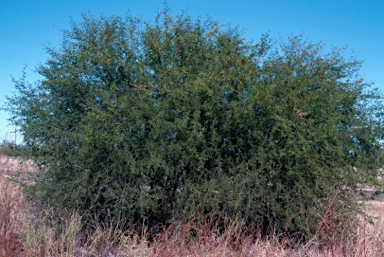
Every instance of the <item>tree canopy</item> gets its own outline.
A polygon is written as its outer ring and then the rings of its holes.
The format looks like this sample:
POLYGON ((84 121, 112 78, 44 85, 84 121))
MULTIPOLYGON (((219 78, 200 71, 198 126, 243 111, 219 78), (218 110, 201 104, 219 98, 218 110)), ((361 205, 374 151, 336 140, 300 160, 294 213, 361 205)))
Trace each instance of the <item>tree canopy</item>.
POLYGON ((268 36, 263 36, 258 43, 247 42, 238 30, 221 25, 213 21, 195 20, 184 14, 173 17, 166 11, 158 15, 155 22, 145 22, 133 17, 103 17, 96 19, 86 16, 81 24, 72 23, 71 29, 65 32, 61 49, 48 49, 50 58, 36 70, 44 78, 32 86, 25 78, 15 81, 17 93, 8 98, 6 109, 13 115, 11 121, 18 126, 24 136, 24 155, 39 164, 40 170, 34 178, 32 197, 41 205, 80 211, 101 221, 109 219, 129 224, 136 223, 150 227, 184 219, 193 212, 214 213, 223 218, 241 218, 251 226, 261 226, 263 233, 281 232, 309 234, 315 228, 321 203, 335 194, 345 206, 349 206, 359 185, 377 182, 378 169, 382 164, 382 106, 379 92, 369 89, 369 85, 358 74, 361 63, 352 58, 345 58, 339 49, 326 53, 322 44, 309 43, 301 37, 290 38, 287 42, 273 43, 268 36))

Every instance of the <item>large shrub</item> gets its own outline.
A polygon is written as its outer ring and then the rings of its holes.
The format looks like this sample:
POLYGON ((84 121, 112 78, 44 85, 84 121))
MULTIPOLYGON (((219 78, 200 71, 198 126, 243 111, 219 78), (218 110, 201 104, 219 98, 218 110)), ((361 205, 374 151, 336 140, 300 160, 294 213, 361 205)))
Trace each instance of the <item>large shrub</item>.
POLYGON ((174 18, 166 12, 159 15, 154 23, 146 22, 130 17, 123 19, 117 17, 94 19, 86 16, 81 24, 73 24, 70 30, 65 32, 61 49, 47 49, 51 57, 36 71, 44 78, 33 86, 23 78, 15 82, 17 94, 8 98, 6 109, 13 114, 12 120, 23 133, 26 157, 40 165, 41 171, 36 175, 31 197, 40 204, 62 209, 75 209, 100 221, 112 220, 121 224, 143 224, 150 227, 182 219, 195 212, 213 213, 224 219, 242 218, 251 226, 259 226, 265 234, 278 232, 311 234, 318 224, 320 208, 325 200, 336 194, 341 206, 350 206, 353 194, 359 185, 375 182, 381 162, 382 116, 379 96, 358 75, 360 62, 344 58, 337 49, 326 54, 321 44, 308 43, 298 37, 281 44, 272 44, 266 35, 256 44, 245 41, 237 29, 228 28, 211 21, 193 20, 184 14, 174 18))

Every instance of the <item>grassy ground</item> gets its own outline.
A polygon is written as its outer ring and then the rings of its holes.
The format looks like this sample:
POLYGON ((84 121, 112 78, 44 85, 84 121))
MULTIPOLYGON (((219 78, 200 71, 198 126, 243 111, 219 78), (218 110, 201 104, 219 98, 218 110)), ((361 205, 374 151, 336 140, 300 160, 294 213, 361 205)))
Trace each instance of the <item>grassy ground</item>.
POLYGON ((37 257, 41 256, 80 257, 103 256, 107 257, 128 256, 147 257, 164 256, 194 256, 198 257, 231 256, 269 256, 307 256, 311 257, 324 256, 336 257, 341 256, 384 256, 384 203, 380 201, 371 201, 364 210, 375 218, 374 223, 370 224, 362 219, 361 227, 356 235, 350 236, 348 240, 331 240, 323 247, 319 247, 317 240, 312 240, 306 244, 293 246, 289 244, 288 240, 274 235, 268 239, 261 239, 256 231, 254 235, 245 235, 242 222, 234 222, 228 226, 224 234, 217 235, 217 224, 213 221, 197 226, 192 218, 188 224, 175 224, 162 232, 152 242, 148 241, 145 235, 139 236, 131 231, 124 231, 117 228, 111 229, 96 228, 92 234, 88 234, 84 229, 82 217, 77 214, 65 214, 58 220, 52 216, 49 209, 36 213, 30 204, 23 201, 23 195, 19 186, 11 180, 11 175, 20 170, 27 172, 33 171, 30 164, 22 165, 16 160, 0 155, 0 257, 23 256, 37 257), (194 230, 194 237, 190 232, 194 230))

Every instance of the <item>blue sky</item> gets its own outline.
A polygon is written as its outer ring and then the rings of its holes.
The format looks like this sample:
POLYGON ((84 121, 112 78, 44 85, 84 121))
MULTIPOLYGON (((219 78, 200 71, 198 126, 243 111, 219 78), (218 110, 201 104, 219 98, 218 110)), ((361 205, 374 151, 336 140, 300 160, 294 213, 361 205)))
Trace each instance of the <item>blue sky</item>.
MULTIPOLYGON (((285 39, 289 36, 302 35, 310 41, 315 42, 322 41, 328 46, 342 47, 348 46, 345 56, 354 56, 358 59, 364 61, 360 74, 369 82, 373 82, 374 86, 384 91, 384 0, 248 0, 167 0, 168 4, 174 15, 185 9, 191 17, 211 18, 221 23, 239 27, 244 30, 246 38, 258 40, 263 33, 269 32, 272 39, 285 39)), ((45 46, 59 47, 62 39, 62 34, 61 30, 69 28, 70 16, 77 22, 81 22, 81 12, 90 12, 94 17, 115 15, 124 16, 129 10, 132 15, 141 17, 147 20, 152 20, 158 11, 163 8, 163 0, 32 0, 2 0, 0 6, 0 107, 5 103, 5 95, 11 95, 14 89, 11 77, 19 78, 22 74, 22 69, 26 67, 27 79, 33 83, 40 78, 33 72, 36 66, 45 62, 48 57, 45 51, 45 46)), ((0 110, 0 139, 13 139, 12 128, 7 120, 9 115, 0 110)))

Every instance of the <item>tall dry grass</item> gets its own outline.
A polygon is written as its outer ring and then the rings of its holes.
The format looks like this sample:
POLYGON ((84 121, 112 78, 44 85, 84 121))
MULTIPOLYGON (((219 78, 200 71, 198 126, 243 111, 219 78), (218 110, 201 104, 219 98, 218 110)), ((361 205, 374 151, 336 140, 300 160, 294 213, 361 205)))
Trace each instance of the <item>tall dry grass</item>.
POLYGON ((119 228, 106 228, 98 227, 91 230, 84 225, 86 221, 77 213, 64 213, 59 219, 48 210, 36 211, 32 204, 24 202, 21 187, 10 177, 9 172, 1 172, 5 167, 0 165, 0 257, 44 257, 48 256, 59 257, 93 257, 97 256, 114 257, 122 256, 149 257, 196 256, 194 257, 234 256, 238 257, 253 256, 299 257, 303 256, 314 257, 326 256, 335 257, 371 257, 384 256, 384 204, 377 202, 367 206, 367 212, 373 216, 377 217, 372 224, 362 219, 360 227, 356 234, 333 233, 332 224, 333 215, 332 208, 328 208, 322 215, 323 221, 319 226, 319 232, 314 238, 305 244, 294 244, 286 238, 276 235, 263 239, 258 232, 247 233, 243 222, 236 220, 228 223, 223 231, 221 225, 214 218, 198 219, 192 217, 187 223, 176 223, 162 230, 154 237, 149 240, 145 233, 138 234, 134 231, 129 231, 119 228))
POLYGON ((20 222, 23 218, 21 212, 22 195, 17 185, 16 185, 7 179, 0 175, 0 257, 6 257, 13 256, 19 247, 18 246, 18 240, 16 236, 23 228, 20 222))

